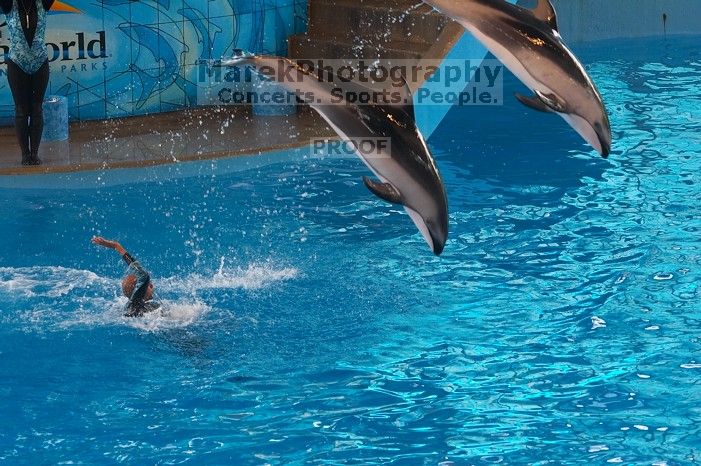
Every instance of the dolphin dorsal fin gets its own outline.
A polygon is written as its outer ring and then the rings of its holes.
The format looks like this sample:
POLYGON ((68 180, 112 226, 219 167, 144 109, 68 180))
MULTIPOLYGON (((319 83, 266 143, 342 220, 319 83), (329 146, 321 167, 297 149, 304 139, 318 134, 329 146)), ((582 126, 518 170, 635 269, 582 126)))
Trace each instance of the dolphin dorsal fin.
POLYGON ((416 127, 416 120, 413 97, 411 90, 404 76, 400 75, 402 85, 392 89, 401 93, 401 103, 390 103, 377 105, 396 120, 394 121, 408 129, 416 127))
POLYGON ((531 10, 535 17, 544 22, 548 24, 554 31, 558 31, 557 16, 556 12, 553 6, 549 0, 537 0, 537 4, 535 8, 531 10))
POLYGON ((360 106, 359 109, 361 112, 365 112, 370 108, 377 108, 382 109, 383 113, 389 114, 394 118, 395 122, 409 128, 416 125, 416 121, 413 97, 411 90, 404 76, 400 74, 399 77, 401 80, 398 86, 392 85, 389 91, 392 93, 391 98, 398 94, 400 95, 400 102, 394 103, 394 101, 390 102, 381 102, 368 106, 360 106))
POLYGON ((402 109, 410 119, 415 121, 415 114, 413 100, 413 96, 410 88, 404 76, 400 73, 400 77, 403 84, 402 89, 403 93, 402 96, 404 104, 400 106, 402 109))
POLYGON ((378 197, 392 204, 402 204, 401 199, 401 195, 391 184, 378 182, 371 179, 364 175, 363 180, 366 187, 374 194, 378 197))
POLYGON ((396 103, 384 102, 368 105, 360 105, 356 107, 356 111, 362 116, 366 123, 375 130, 384 131, 388 121, 387 116, 391 117, 393 124, 399 125, 408 130, 416 131, 416 121, 413 98, 410 88, 404 77, 400 75, 403 85, 392 88, 391 92, 397 92, 401 93, 401 102, 396 103), (379 119, 378 115, 383 115, 379 119))

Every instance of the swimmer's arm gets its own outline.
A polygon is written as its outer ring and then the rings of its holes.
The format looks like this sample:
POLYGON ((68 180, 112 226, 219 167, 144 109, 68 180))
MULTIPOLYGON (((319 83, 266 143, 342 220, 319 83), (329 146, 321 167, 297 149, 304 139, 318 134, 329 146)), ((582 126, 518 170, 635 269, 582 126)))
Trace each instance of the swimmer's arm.
POLYGON ((139 266, 138 262, 134 261, 130 266, 130 269, 134 271, 137 277, 137 281, 135 285, 134 290, 125 307, 125 316, 132 317, 143 315, 144 298, 148 289, 150 282, 150 277, 148 273, 139 266))
POLYGON ((113 249, 120 254, 120 255, 129 266, 136 261, 134 259, 119 242, 106 239, 95 235, 92 239, 92 243, 101 246, 111 249, 113 249))
POLYGON ((92 243, 101 246, 114 250, 119 253, 122 258, 134 273, 139 280, 139 284, 137 288, 142 284, 148 282, 150 278, 148 272, 142 268, 140 264, 131 256, 119 242, 96 236, 92 237, 92 243))
POLYGON ((138 288, 143 285, 148 283, 150 280, 150 274, 146 270, 142 268, 138 261, 135 260, 129 256, 127 252, 126 255, 133 261, 129 263, 129 269, 137 278, 137 284, 135 288, 139 289, 138 288))
POLYGON ((126 260, 128 256, 132 261, 129 265, 129 271, 135 275, 137 279, 133 292, 125 308, 126 312, 125 315, 131 317, 140 315, 144 312, 142 310, 144 299, 150 284, 150 276, 148 272, 140 266, 139 262, 134 260, 127 253, 122 257, 126 260))
POLYGON ((137 261, 133 261, 130 265, 129 270, 136 276, 137 280, 132 295, 129 300, 129 306, 131 303, 144 301, 143 300, 150 282, 150 276, 148 272, 140 266, 140 265, 137 261))

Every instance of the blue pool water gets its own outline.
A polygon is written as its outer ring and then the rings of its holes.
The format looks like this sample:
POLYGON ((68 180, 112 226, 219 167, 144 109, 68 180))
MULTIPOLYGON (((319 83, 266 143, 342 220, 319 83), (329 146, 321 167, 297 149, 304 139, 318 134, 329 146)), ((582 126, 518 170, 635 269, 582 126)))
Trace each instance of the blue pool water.
MULTIPOLYGON (((701 291, 701 178, 701 42, 698 37, 611 42, 576 48, 601 90, 611 114, 615 141, 610 161, 602 160, 559 118, 530 111, 511 100, 502 108, 455 108, 429 142, 446 182, 451 212, 451 236, 442 258, 434 258, 406 215, 370 196, 360 181, 366 170, 358 160, 287 161, 227 174, 206 165, 202 176, 170 180, 168 168, 154 170, 152 182, 69 190, 1 190, 0 312, 0 464, 433 464, 691 464, 701 462, 701 291), (121 318, 118 285, 124 269, 116 255, 88 244, 92 234, 117 238, 152 271, 160 298, 169 305, 165 316, 133 320, 121 318)), ((510 77, 505 93, 520 89, 510 77)))

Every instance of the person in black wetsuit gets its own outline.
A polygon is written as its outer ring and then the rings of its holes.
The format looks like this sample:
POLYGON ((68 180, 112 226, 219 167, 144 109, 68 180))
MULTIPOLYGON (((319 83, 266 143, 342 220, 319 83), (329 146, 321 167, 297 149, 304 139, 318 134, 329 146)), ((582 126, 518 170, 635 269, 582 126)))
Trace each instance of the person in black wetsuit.
POLYGON ((55 0, 0 0, 0 11, 5 14, 9 33, 9 55, 6 59, 8 81, 15 105, 15 126, 18 140, 22 154, 22 165, 39 165, 38 152, 43 130, 43 116, 42 105, 49 78, 49 70, 48 55, 45 43, 46 13, 53 4, 55 0))
POLYGON ((153 297, 154 286, 147 271, 143 269, 139 263, 116 241, 107 240, 101 237, 96 236, 92 238, 92 243, 101 246, 117 251, 129 267, 128 273, 122 282, 122 289, 124 294, 129 300, 124 309, 124 315, 127 317, 140 317, 147 313, 151 312, 160 308, 160 303, 154 302, 153 297))

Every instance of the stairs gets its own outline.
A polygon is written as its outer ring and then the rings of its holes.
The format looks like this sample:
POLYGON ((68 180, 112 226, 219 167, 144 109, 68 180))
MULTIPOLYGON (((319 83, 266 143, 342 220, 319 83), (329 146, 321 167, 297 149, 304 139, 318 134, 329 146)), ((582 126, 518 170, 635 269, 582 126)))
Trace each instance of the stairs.
POLYGON ((461 28, 418 0, 309 0, 309 18, 308 33, 294 36, 289 39, 289 54, 291 59, 379 59, 384 61, 394 59, 416 61, 422 58, 440 58, 440 56, 429 56, 439 42, 439 38, 449 31, 451 36, 461 32, 461 28))

